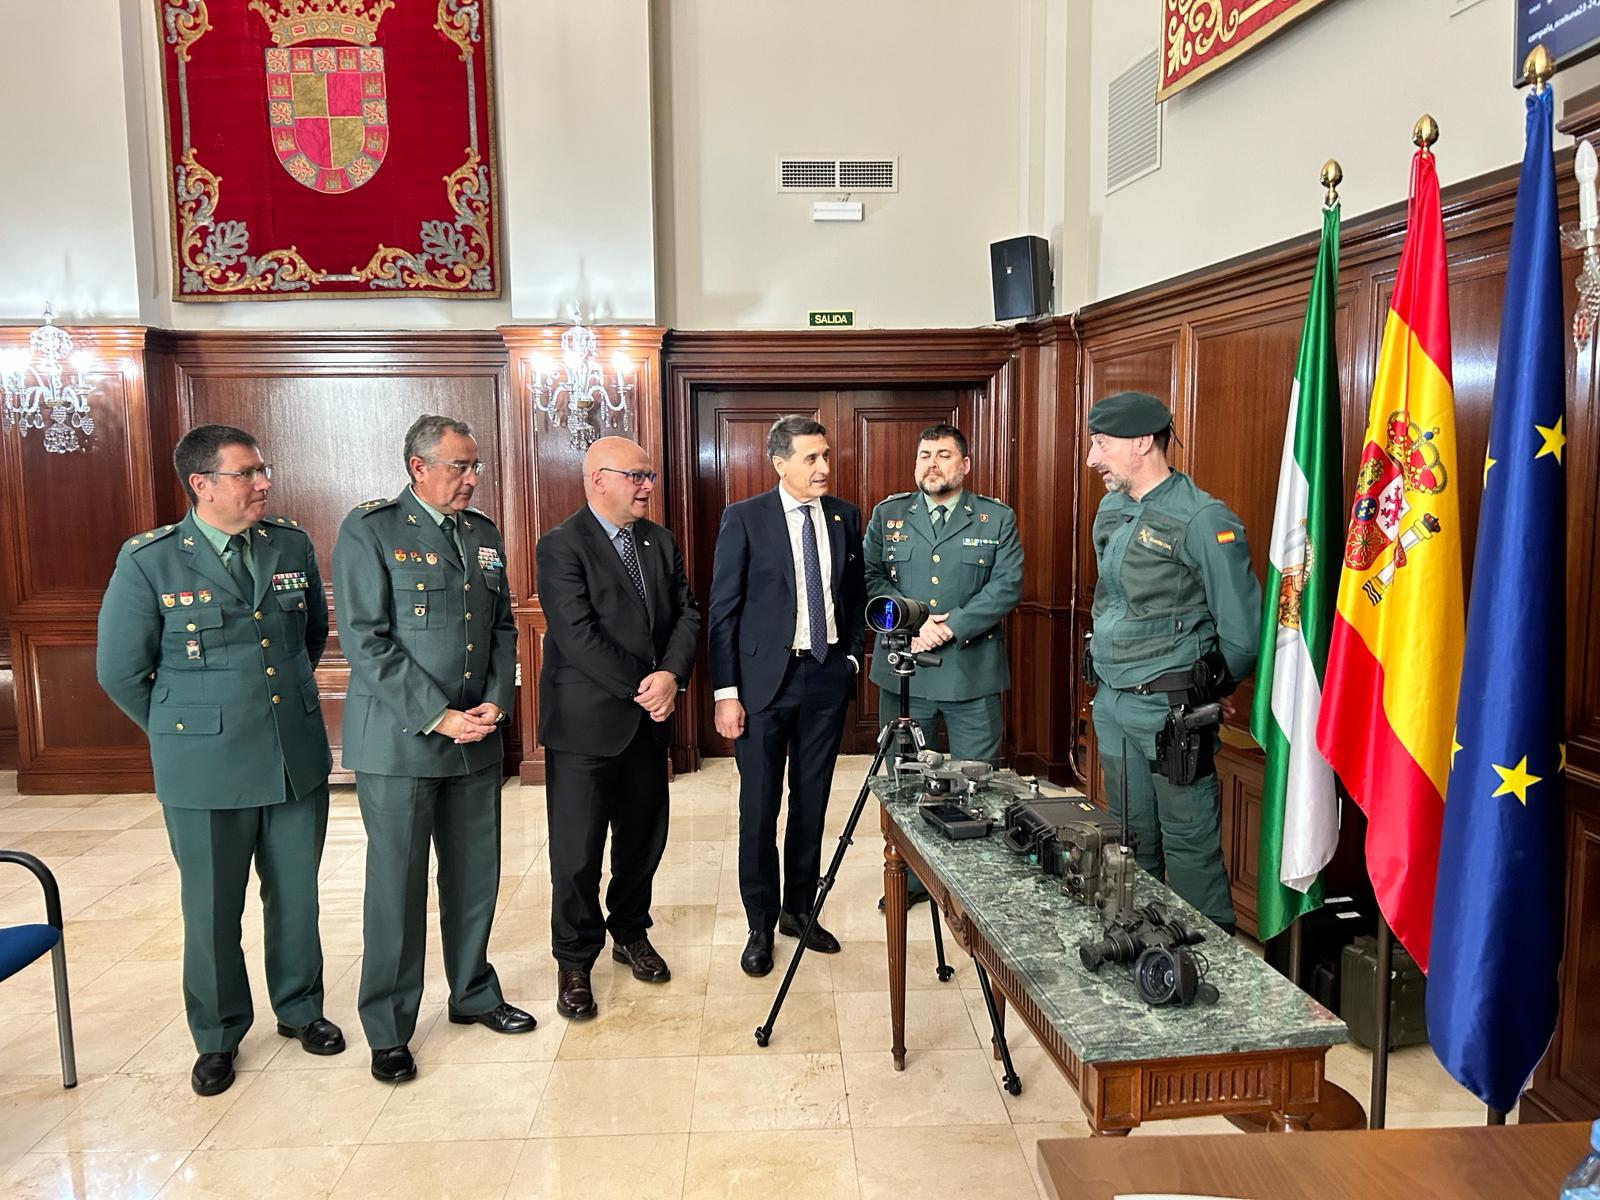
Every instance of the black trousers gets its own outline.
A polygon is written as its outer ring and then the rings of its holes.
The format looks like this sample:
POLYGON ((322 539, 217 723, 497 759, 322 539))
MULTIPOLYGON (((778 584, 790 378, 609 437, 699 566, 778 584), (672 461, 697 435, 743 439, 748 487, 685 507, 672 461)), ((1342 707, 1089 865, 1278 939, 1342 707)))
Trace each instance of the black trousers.
POLYGON ((654 875, 665 848, 668 830, 667 746, 657 742, 655 725, 645 716, 629 745, 619 754, 605 757, 546 748, 546 785, 552 896, 552 952, 561 967, 589 969, 602 951, 608 929, 614 942, 622 946, 644 935, 651 926, 650 909, 654 875), (602 856, 609 828, 611 835, 611 875, 603 917, 599 897, 602 856))
POLYGON ((776 926, 780 908, 779 860, 776 835, 786 765, 788 769, 789 801, 782 862, 781 908, 799 916, 811 911, 820 872, 821 842, 828 799, 854 674, 847 656, 835 646, 822 664, 810 656, 792 659, 776 698, 760 712, 746 713, 746 733, 733 743, 740 775, 739 818, 739 882, 749 928, 770 933, 776 926))

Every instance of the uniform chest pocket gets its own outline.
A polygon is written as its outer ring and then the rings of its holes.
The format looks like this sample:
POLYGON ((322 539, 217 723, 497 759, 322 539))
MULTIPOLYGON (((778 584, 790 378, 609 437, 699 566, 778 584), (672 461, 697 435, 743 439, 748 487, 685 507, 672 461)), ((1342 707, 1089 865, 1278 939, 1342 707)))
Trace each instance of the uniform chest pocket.
POLYGON ((884 549, 884 562, 891 580, 898 583, 901 579, 901 572, 910 569, 918 556, 914 546, 896 543, 887 543, 884 549))
POLYGON ((223 632, 224 618, 221 608, 215 604, 196 607, 184 607, 164 612, 162 669, 197 670, 226 665, 227 649, 223 632))
POLYGON ((995 546, 961 546, 961 561, 969 577, 980 583, 987 580, 993 568, 995 546))
POLYGON ((392 571, 391 575, 397 626, 408 629, 421 629, 442 623, 445 583, 442 571, 392 571))

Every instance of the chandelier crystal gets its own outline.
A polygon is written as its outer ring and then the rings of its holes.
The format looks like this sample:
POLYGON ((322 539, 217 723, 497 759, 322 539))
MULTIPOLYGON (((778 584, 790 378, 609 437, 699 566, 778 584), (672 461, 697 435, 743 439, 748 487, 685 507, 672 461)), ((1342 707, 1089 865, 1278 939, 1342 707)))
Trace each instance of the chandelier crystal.
POLYGON ((45 450, 54 453, 69 453, 84 448, 79 436, 86 440, 94 433, 95 423, 87 402, 93 386, 83 378, 94 360, 85 350, 74 350, 70 334, 53 324, 52 310, 47 304, 42 324, 30 334, 28 347, 0 351, 0 385, 4 392, 3 420, 6 431, 17 426, 24 438, 31 429, 41 429, 45 450))
POLYGON ((574 324, 562 333, 560 363, 543 354, 534 354, 530 389, 535 431, 565 427, 575 448, 584 450, 606 431, 631 432, 635 383, 633 362, 619 352, 613 356, 610 387, 599 359, 597 334, 580 324, 574 324))

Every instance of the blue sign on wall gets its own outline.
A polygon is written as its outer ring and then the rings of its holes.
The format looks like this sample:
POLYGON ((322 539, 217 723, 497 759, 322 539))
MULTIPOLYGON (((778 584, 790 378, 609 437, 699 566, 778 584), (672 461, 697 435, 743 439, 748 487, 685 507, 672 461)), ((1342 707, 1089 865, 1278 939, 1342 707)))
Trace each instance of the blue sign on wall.
POLYGON ((1600 0, 1515 0, 1514 48, 1512 69, 1514 85, 1520 86, 1524 83, 1523 64, 1527 54, 1541 41, 1559 68, 1600 51, 1600 0))

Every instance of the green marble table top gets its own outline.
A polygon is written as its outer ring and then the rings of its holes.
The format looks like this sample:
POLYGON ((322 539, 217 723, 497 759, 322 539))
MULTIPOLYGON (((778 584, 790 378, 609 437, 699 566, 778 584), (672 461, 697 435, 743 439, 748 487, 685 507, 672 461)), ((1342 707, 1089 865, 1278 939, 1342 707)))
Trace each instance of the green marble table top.
MULTIPOLYGON (((1059 894, 1057 880, 1005 849, 998 831, 985 839, 950 841, 916 813, 921 781, 915 775, 903 784, 881 776, 871 787, 892 822, 953 895, 986 942, 990 943, 1079 1060, 1090 1063, 1196 1056, 1331 1045, 1346 1041, 1346 1024, 1238 942, 1225 936, 1196 910, 1147 873, 1139 872, 1135 903, 1165 903, 1170 916, 1209 935, 1197 948, 1209 962, 1208 978, 1221 992, 1217 1005, 1149 1007, 1137 996, 1130 967, 1109 962, 1093 975, 1080 963, 1078 943, 1102 936, 1099 914, 1059 894)), ((1013 797, 983 788, 978 798, 996 815, 1013 797)))

